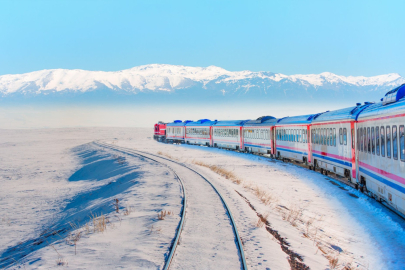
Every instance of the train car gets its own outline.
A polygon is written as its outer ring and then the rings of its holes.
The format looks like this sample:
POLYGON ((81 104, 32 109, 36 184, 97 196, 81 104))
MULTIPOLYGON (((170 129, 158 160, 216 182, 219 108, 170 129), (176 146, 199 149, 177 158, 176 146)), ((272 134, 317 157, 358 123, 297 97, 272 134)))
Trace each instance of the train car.
POLYGON ((390 206, 405 215, 405 137, 404 133, 405 117, 405 83, 399 87, 393 90, 388 92, 381 102, 368 107, 359 116, 357 122, 357 132, 358 166, 359 170, 358 175, 360 182, 360 189, 365 192, 390 206))
POLYGON ((245 151, 250 153, 267 154, 273 155, 274 153, 272 152, 274 148, 273 143, 274 143, 273 132, 274 127, 277 121, 276 117, 268 116, 264 116, 254 120, 250 120, 246 122, 242 128, 243 134, 243 144, 241 149, 244 149, 245 151))
POLYGON ((182 121, 180 120, 175 120, 174 122, 166 124, 166 141, 169 143, 184 143, 185 141, 185 125, 190 122, 193 122, 189 120, 182 121))
POLYGON ((344 177, 347 177, 350 182, 357 183, 356 168, 356 154, 355 143, 356 133, 355 126, 358 115, 371 104, 366 102, 363 106, 357 102, 356 106, 333 111, 329 111, 314 117, 311 124, 311 150, 313 163, 311 162, 315 169, 320 169, 321 173, 326 175, 331 172, 344 177))
POLYGON ((202 145, 207 146, 211 146, 213 145, 212 140, 212 126, 216 124, 217 120, 212 121, 208 119, 201 119, 199 120, 194 122, 190 122, 186 124, 185 129, 186 127, 186 131, 185 142, 188 144, 202 145))
POLYGON ((289 117, 282 118, 277 120, 275 133, 276 135, 276 146, 275 153, 277 158, 282 159, 288 159, 293 160, 307 164, 311 162, 311 145, 308 139, 308 135, 310 131, 310 126, 313 118, 319 114, 312 114, 310 115, 305 115, 301 116, 289 117))
POLYGON ((242 128, 244 124, 247 120, 231 120, 227 121, 217 121, 215 125, 213 125, 212 132, 212 143, 214 147, 229 149, 238 150, 243 150, 242 132, 242 128))
POLYGON ((154 125, 154 140, 156 140, 160 142, 165 142, 166 140, 166 123, 159 121, 158 123, 154 125))

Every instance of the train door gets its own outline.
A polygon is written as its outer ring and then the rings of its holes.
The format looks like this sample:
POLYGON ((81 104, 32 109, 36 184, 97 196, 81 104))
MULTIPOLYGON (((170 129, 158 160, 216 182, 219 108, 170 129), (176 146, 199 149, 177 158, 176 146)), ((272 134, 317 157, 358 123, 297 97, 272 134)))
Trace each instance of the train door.
POLYGON ((357 181, 356 168, 357 159, 356 157, 357 139, 356 141, 357 136, 356 127, 357 126, 355 122, 353 120, 351 123, 351 158, 352 168, 352 172, 351 179, 352 177, 352 182, 357 181))
POLYGON ((308 155, 307 162, 310 163, 312 162, 312 151, 311 144, 312 140, 311 135, 311 126, 309 125, 307 125, 306 130, 307 134, 306 135, 307 143, 308 153, 307 153, 308 155))
POLYGON ((244 150, 244 143, 243 132, 243 128, 241 125, 240 130, 240 135, 239 133, 240 137, 240 143, 239 147, 241 148, 239 148, 241 151, 244 150))
POLYGON ((213 146, 213 128, 211 125, 209 129, 210 142, 210 146, 213 146))
POLYGON ((271 133, 270 137, 271 143, 270 141, 271 149, 271 153, 274 157, 275 156, 276 150, 276 137, 275 135, 276 129, 273 125, 273 127, 270 127, 270 135, 271 133))

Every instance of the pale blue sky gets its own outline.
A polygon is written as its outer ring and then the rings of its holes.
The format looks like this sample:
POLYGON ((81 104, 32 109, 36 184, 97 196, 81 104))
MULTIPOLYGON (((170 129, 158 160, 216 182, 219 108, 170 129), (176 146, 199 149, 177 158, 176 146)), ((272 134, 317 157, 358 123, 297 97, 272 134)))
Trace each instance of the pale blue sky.
POLYGON ((60 68, 114 71, 145 64, 158 63, 197 66, 216 65, 232 71, 238 70, 269 71, 289 74, 331 72, 343 75, 364 75, 368 76, 395 72, 405 76, 405 1, 189 1, 59 1, 10 1, 0 0, 0 74, 21 73, 43 69, 60 68))

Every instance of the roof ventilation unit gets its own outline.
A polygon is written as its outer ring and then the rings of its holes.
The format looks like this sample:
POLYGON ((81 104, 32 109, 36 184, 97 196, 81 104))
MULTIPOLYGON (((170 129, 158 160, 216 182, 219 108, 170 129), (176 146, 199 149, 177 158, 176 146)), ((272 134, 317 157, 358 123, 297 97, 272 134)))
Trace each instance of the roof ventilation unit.
POLYGON ((174 120, 174 123, 182 123, 182 121, 180 120, 174 120))
POLYGON ((405 96, 405 84, 402 84, 402 85, 388 92, 387 92, 382 101, 383 106, 384 105, 396 102, 405 96))

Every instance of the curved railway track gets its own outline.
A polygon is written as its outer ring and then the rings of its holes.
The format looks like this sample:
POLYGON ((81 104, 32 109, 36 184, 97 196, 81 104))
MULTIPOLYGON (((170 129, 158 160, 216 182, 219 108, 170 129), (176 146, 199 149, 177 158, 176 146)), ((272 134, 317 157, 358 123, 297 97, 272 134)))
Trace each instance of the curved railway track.
POLYGON ((218 196, 223 205, 230 220, 236 241, 240 259, 241 263, 241 269, 248 270, 242 244, 237 228, 236 223, 228 206, 222 195, 210 181, 198 172, 190 167, 183 163, 153 154, 142 151, 127 148, 109 144, 98 142, 93 143, 99 146, 103 147, 129 155, 134 155, 149 159, 153 161, 166 166, 171 170, 182 185, 183 195, 183 205, 181 221, 180 221, 173 244, 172 244, 170 252, 163 269, 165 270, 169 269, 174 257, 177 248, 180 244, 180 236, 183 230, 183 226, 185 219, 186 210, 187 206, 186 189, 183 181, 173 168, 167 164, 156 159, 162 159, 181 166, 192 172, 197 175, 205 181, 215 192, 218 196))

